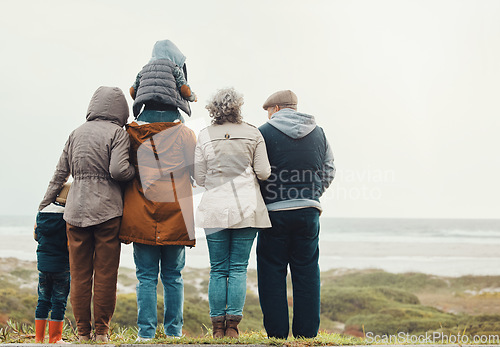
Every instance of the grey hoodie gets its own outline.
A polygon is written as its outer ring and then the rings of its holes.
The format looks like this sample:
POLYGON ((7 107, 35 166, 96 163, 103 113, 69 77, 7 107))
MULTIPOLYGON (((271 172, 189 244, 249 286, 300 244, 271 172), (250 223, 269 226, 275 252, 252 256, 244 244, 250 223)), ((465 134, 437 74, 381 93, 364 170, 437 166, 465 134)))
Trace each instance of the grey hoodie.
POLYGON ((71 133, 66 143, 46 193, 40 205, 39 211, 54 201, 70 174, 74 179, 68 195, 64 215, 65 222, 78 227, 86 227, 99 224, 111 219, 122 215, 123 207, 122 194, 119 181, 128 181, 134 177, 135 171, 133 167, 129 162, 129 137, 123 128, 129 116, 128 105, 122 92, 119 88, 107 87, 99 87, 94 94, 89 105, 85 123, 71 133))
POLYGON ((316 124, 314 116, 299 112, 289 108, 285 108, 273 114, 271 118, 268 123, 279 130, 283 133, 294 139, 298 139, 304 137, 316 128, 316 124))
MULTIPOLYGON (((268 122, 271 125, 286 135, 294 139, 299 139, 305 137, 315 129, 317 125, 314 116, 299 112, 290 108, 284 108, 273 114, 268 122)), ((316 200, 300 199, 286 200, 266 205, 269 211, 278 210, 283 210, 307 207, 315 207, 321 210, 321 206, 316 200)), ((326 144, 326 149, 323 167, 322 185, 323 189, 322 194, 329 186, 334 178, 336 170, 334 163, 334 157, 330 146, 327 139, 326 144)))

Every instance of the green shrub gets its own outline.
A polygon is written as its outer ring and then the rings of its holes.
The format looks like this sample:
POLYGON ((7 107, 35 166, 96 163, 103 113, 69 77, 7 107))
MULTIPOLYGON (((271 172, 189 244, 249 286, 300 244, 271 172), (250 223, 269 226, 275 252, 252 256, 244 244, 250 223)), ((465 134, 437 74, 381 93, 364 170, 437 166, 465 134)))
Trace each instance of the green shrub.
POLYGON ((0 291, 0 314, 7 316, 10 319, 14 320, 19 323, 30 323, 34 320, 34 316, 37 300, 37 296, 31 293, 27 290, 16 290, 12 288, 2 289, 0 291))
POLYGON ((448 283, 444 279, 421 273, 412 273, 398 274, 388 273, 381 270, 373 270, 371 271, 360 271, 339 276, 332 276, 330 272, 325 272, 322 276, 324 279, 324 286, 333 285, 339 287, 353 287, 357 288, 362 287, 386 287, 397 288, 413 292, 416 292, 425 288, 448 288, 448 283))
POLYGON ((429 331, 434 331, 438 330, 442 327, 451 327, 456 326, 456 321, 453 316, 444 317, 438 316, 431 318, 407 318, 397 317, 400 319, 394 319, 394 316, 390 314, 378 313, 379 314, 358 315, 351 318, 346 322, 346 326, 355 327, 360 331, 371 332, 377 335, 394 335, 402 332, 412 334, 420 334, 429 331))
POLYGON ((189 336, 204 336, 211 327, 211 323, 208 306, 208 302, 204 300, 200 300, 196 302, 192 301, 186 301, 184 304, 184 322, 183 329, 185 333, 189 336))
POLYGON ((345 322, 348 318, 358 314, 366 314, 378 312, 382 309, 390 308, 402 304, 408 304, 419 305, 419 300, 415 295, 399 289, 384 287, 377 287, 373 288, 365 287, 358 288, 350 287, 334 287, 330 286, 322 289, 321 312, 332 320, 345 322))
POLYGON ((137 310, 136 293, 131 293, 129 294, 121 294, 117 296, 117 302, 114 314, 112 320, 112 322, 124 327, 132 327, 136 326, 137 314, 137 310))

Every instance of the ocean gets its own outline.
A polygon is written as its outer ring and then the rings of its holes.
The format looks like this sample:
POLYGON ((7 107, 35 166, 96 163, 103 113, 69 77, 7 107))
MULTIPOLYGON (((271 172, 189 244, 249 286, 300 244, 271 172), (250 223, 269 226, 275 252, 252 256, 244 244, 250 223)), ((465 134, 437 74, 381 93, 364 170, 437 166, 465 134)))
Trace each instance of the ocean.
MULTIPOLYGON (((322 218, 320 237, 320 267, 322 271, 350 269, 381 269, 392 273, 417 272, 442 276, 485 275, 500 275, 500 219, 483 220, 461 219, 380 219, 322 218)), ((0 257, 13 257, 25 260, 35 261, 37 244, 33 239, 34 216, 0 216, 0 257)), ((186 251, 186 266, 196 268, 209 268, 208 252, 203 231, 197 229, 197 246, 186 251)), ((134 269, 132 245, 122 245, 121 266, 134 269)), ((255 245, 249 263, 250 268, 256 268, 255 245)))

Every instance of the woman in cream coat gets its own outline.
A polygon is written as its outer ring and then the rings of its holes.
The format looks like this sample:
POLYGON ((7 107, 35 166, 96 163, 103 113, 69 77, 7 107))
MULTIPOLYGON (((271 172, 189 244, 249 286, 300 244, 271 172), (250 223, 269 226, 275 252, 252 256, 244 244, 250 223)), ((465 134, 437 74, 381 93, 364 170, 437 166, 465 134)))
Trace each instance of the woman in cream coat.
POLYGON ((242 121, 241 108, 243 101, 243 96, 231 88, 219 90, 206 106, 212 119, 212 125, 202 130, 199 135, 195 151, 195 178, 198 185, 206 188, 195 217, 196 226, 205 228, 209 252, 211 268, 208 295, 214 337, 238 337, 237 325, 241 321, 246 292, 246 278, 249 255, 256 235, 259 228, 266 228, 271 226, 267 210, 260 192, 258 180, 265 180, 270 176, 271 170, 263 137, 257 128, 242 121))

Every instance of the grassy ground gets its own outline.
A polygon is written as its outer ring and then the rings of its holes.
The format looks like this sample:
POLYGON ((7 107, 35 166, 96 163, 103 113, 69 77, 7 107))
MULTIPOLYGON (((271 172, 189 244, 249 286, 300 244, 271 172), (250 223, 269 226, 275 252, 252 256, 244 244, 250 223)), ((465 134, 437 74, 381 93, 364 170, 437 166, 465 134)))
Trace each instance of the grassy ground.
POLYGON ((381 335, 389 335, 404 332, 412 334, 422 334, 426 332, 435 332, 447 334, 500 334, 500 325, 499 294, 500 278, 496 276, 466 276, 458 278, 445 278, 418 273, 392 274, 377 270, 368 270, 364 271, 349 271, 345 272, 331 271, 322 274, 322 313, 331 319, 345 323, 344 333, 360 336, 364 336, 366 331, 381 335))
MULTIPOLYGON (((290 346, 290 347, 317 346, 376 345, 378 344, 389 345, 416 345, 420 344, 445 345, 450 344, 455 346, 464 344, 471 345, 500 345, 500 341, 498 335, 487 337, 491 340, 481 342, 470 339, 465 343, 461 343, 451 339, 443 338, 431 341, 414 340, 413 337, 420 338, 419 336, 414 336, 406 340, 402 339, 389 340, 387 336, 381 336, 378 341, 369 335, 365 338, 360 338, 339 334, 334 334, 320 331, 317 337, 312 339, 294 338, 292 337, 286 340, 282 339, 268 339, 264 331, 252 332, 241 332, 239 339, 224 338, 222 339, 213 339, 211 336, 211 330, 207 328, 207 333, 203 336, 196 337, 166 338, 162 331, 158 331, 156 337, 149 341, 140 343, 136 342, 137 334, 137 329, 131 328, 120 328, 116 326, 110 330, 110 340, 107 344, 113 344, 117 346, 126 344, 191 345, 236 345, 234 344, 249 345, 290 346)), ((31 325, 24 325, 8 322, 7 327, 0 329, 0 343, 34 343, 34 327, 31 325)), ((63 336, 64 341, 75 344, 79 344, 75 330, 69 324, 64 327, 63 336)), ((92 344, 99 344, 94 342, 85 342, 92 344)))
MULTIPOLYGON (((204 336, 196 337, 183 337, 178 339, 166 338, 160 328, 156 337, 152 341, 148 341, 147 344, 231 344, 254 345, 289 346, 306 346, 359 345, 364 343, 364 339, 338 334, 333 334, 324 332, 320 332, 318 336, 313 339, 289 338, 288 340, 278 339, 268 339, 264 331, 252 332, 242 332, 237 340, 229 338, 215 339, 211 337, 211 329, 207 328, 207 332, 204 336)), ((13 323, 9 321, 6 328, 0 328, 0 343, 34 343, 34 325, 13 323)), ((137 336, 137 329, 131 328, 121 328, 114 326, 110 332, 110 343, 115 345, 128 344, 135 344, 137 336)), ((63 340, 72 343, 78 343, 76 332, 70 324, 66 324, 63 333, 63 340)))
MULTIPOLYGON (((363 338, 368 333, 392 335, 401 332, 417 335, 428 332, 447 334, 489 334, 500 335, 500 276, 467 276, 456 278, 434 276, 418 273, 394 274, 376 270, 333 270, 322 273, 321 325, 320 330, 324 332, 316 339, 304 341, 299 340, 276 341, 267 339, 263 333, 262 316, 257 294, 256 270, 249 270, 248 276, 247 296, 241 330, 249 332, 242 335, 239 343, 260 344, 310 344, 317 345, 334 344, 347 345, 368 342, 363 338)), ((37 298, 36 294, 37 272, 35 263, 12 259, 0 258, 0 342, 32 342, 34 338, 32 325, 34 321, 33 316, 37 298), (20 324, 6 324, 9 320, 20 324)), ((213 343, 210 330, 211 325, 208 313, 208 269, 186 269, 183 273, 185 288, 184 319, 183 331, 186 337, 172 343, 213 343)), ((112 322, 112 342, 117 344, 134 342, 136 337, 136 322, 137 308, 135 292, 136 279, 134 270, 121 268, 119 276, 117 306, 112 322)), ((160 284, 158 291, 158 319, 161 328, 163 305, 163 290, 160 284)), ((70 325, 65 330, 65 338, 73 342, 76 337, 70 325)), ((68 321, 75 325, 70 303, 65 314, 68 321)), ((289 303, 291 313, 293 300, 290 296, 289 303)), ((158 343, 169 342, 158 339, 158 343)))

